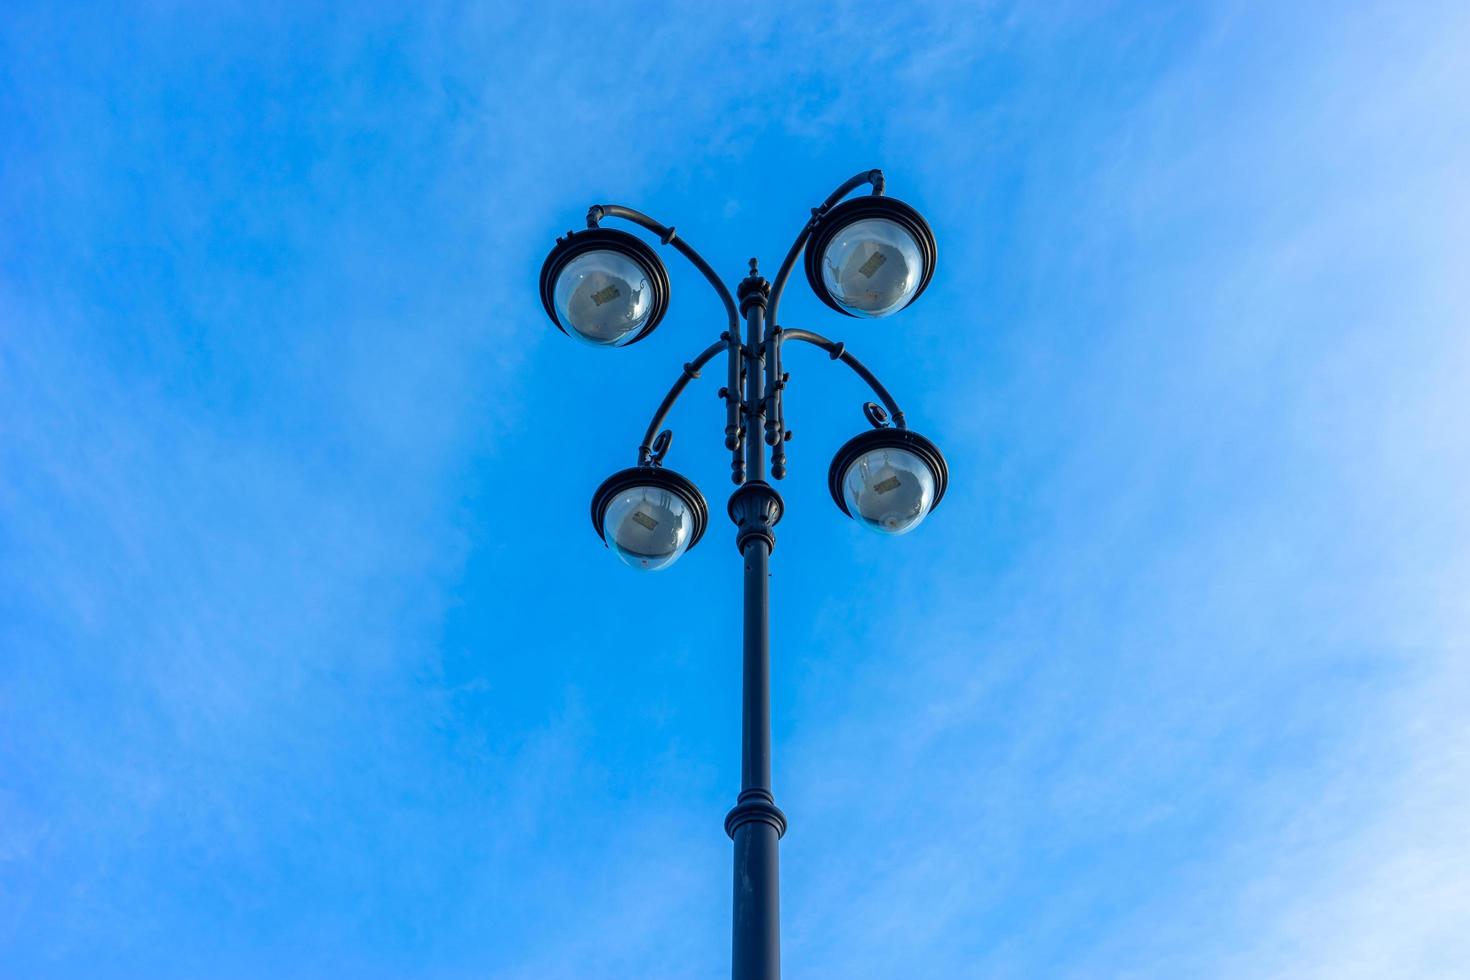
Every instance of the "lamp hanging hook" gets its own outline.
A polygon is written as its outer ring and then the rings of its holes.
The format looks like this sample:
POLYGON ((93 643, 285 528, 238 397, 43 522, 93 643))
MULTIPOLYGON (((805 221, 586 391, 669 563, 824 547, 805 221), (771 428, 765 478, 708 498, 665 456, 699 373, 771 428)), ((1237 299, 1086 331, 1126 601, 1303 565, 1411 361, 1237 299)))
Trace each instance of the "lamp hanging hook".
POLYGON ((672 430, 664 429, 655 438, 650 448, 649 462, 655 466, 660 466, 671 444, 673 436, 672 430))
POLYGON ((864 415, 872 426, 877 429, 887 428, 889 417, 887 411, 881 406, 874 402, 864 402, 863 409, 864 415))

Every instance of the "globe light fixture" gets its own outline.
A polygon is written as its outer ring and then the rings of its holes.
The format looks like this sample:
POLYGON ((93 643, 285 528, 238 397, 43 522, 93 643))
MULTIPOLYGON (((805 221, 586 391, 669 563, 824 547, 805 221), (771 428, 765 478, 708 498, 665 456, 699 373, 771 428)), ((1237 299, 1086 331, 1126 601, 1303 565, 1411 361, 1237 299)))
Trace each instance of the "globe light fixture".
POLYGON ((622 470, 605 480, 593 496, 592 519, 597 533, 624 563, 638 571, 656 571, 669 567, 702 537, 707 524, 708 508, 705 499, 692 482, 677 473, 650 465, 622 470))
POLYGON ((811 287, 825 304, 851 317, 874 318, 889 316, 906 307, 923 292, 932 277, 937 255, 936 241, 925 219, 909 205, 888 197, 871 195, 844 201, 819 218, 806 247, 805 268, 811 287))
POLYGON ((829 469, 829 488, 837 505, 863 527, 885 535, 901 535, 916 528, 941 500, 947 488, 948 474, 946 461, 935 445, 923 436, 905 429, 879 428, 865 432, 850 440, 838 450, 829 469))
POLYGON ((555 325, 564 333, 596 347, 621 347, 638 341, 654 330, 667 310, 670 288, 668 275, 661 261, 648 245, 631 234, 614 229, 592 228, 560 238, 542 266, 540 287, 543 305, 555 325))

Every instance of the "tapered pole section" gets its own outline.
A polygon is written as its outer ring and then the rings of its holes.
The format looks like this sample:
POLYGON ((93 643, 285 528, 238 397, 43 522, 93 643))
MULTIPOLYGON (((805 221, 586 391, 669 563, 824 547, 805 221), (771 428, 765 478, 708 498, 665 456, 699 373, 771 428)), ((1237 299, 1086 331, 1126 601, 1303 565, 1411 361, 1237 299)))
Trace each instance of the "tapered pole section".
POLYGON ((780 975, 779 926, 778 843, 786 828, 786 819, 774 802, 771 778, 769 631, 769 562, 774 543, 774 527, 782 515, 781 497, 765 481, 765 457, 761 436, 764 408, 764 313, 770 285, 759 275, 752 259, 750 275, 739 286, 740 311, 746 320, 744 413, 746 481, 731 496, 729 510, 737 529, 737 544, 743 559, 744 608, 743 625, 742 784, 736 807, 729 812, 724 825, 734 844, 733 940, 733 980, 778 980, 780 975))

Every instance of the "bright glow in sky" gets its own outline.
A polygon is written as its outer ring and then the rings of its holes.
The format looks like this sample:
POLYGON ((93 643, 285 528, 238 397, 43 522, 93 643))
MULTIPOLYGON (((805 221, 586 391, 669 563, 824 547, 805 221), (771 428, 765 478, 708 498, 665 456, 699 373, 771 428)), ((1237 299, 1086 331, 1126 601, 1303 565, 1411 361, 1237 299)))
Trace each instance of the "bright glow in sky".
POLYGON ((782 320, 848 341, 951 460, 950 494, 924 527, 896 541, 865 534, 832 506, 824 482, 831 451, 863 427, 861 383, 811 349, 789 351, 790 474, 774 563, 775 790, 792 823, 782 846, 784 960, 789 977, 1457 978, 1470 960, 1470 649, 1470 274, 1470 14, 1458 3, 838 3, 355 6, 328 12, 259 6, 6 4, 0 27, 0 969, 5 977, 714 977, 728 975, 730 848, 720 823, 738 788, 739 564, 723 505, 729 486, 716 377, 699 380, 676 412, 670 464, 702 485, 714 512, 708 537, 667 573, 635 576, 599 545, 585 511, 599 480, 631 461, 645 422, 680 366, 721 330, 720 306, 669 249, 673 303, 659 332, 630 350, 589 350, 554 333, 539 306, 535 278, 545 251, 598 200, 630 204, 672 224, 734 281, 754 254, 772 271, 811 207, 848 175, 873 166, 934 225, 941 259, 927 294, 895 320, 842 321, 794 280, 782 320))

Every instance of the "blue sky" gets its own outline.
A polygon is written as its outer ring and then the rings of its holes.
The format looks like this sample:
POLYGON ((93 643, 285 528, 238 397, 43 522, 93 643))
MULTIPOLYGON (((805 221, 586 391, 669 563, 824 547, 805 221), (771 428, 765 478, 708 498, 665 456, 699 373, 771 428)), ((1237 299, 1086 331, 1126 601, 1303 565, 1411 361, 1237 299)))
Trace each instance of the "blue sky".
MULTIPOLYGON (((792 823, 782 849, 784 962, 789 977, 1451 977, 1470 962, 1468 543, 1470 171, 1470 20, 1459 4, 877 4, 375 6, 6 5, 0 34, 0 975, 19 977, 713 977, 728 974, 730 852, 720 824, 738 786, 738 562, 724 517, 673 570, 649 578, 621 568, 593 537, 585 506, 600 478, 631 461, 647 417, 683 362, 720 330, 720 307, 670 251, 674 301, 660 331, 628 351, 584 349, 549 328, 535 292, 543 254, 597 200, 635 205, 672 224, 733 280, 753 254, 773 269, 810 207, 849 174, 875 165, 935 226, 939 272, 922 300, 894 321, 840 321, 794 281, 782 320, 847 340, 950 457, 951 491, 925 528, 896 541, 865 535, 826 498, 829 454, 860 427, 864 389, 815 351, 790 351, 788 507, 774 560, 776 792, 792 823)), ((728 487, 717 380, 704 378, 677 409, 671 465, 700 483, 718 516, 728 487)))

